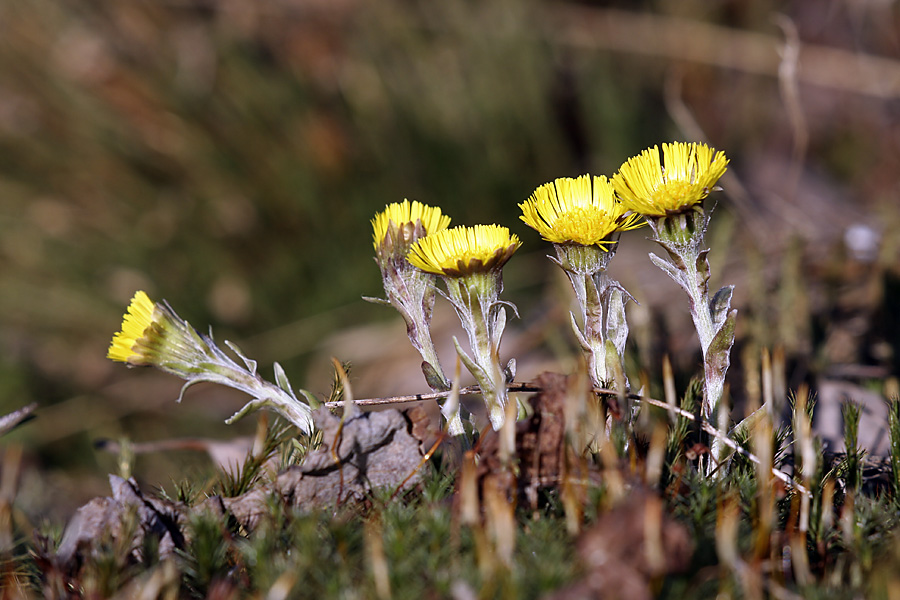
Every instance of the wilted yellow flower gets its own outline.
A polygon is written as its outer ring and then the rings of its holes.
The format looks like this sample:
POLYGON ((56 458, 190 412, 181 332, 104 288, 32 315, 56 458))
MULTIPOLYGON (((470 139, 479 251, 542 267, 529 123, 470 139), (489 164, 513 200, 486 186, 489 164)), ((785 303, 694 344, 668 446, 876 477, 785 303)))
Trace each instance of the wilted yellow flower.
POLYGON ((640 215, 633 214, 627 215, 627 209, 616 199, 612 185, 605 176, 582 175, 576 178, 560 178, 538 187, 527 201, 519 205, 522 210, 521 220, 534 229, 547 241, 557 244, 573 243, 587 246, 598 245, 602 247, 615 241, 606 238, 615 232, 634 229, 643 225, 640 215))
POLYGON ((521 241, 505 227, 497 225, 477 225, 473 227, 462 226, 439 231, 417 241, 412 247, 406 259, 413 265, 426 272, 453 277, 459 277, 474 273, 486 272, 501 268, 521 245, 521 241))
POLYGON ((659 148, 655 146, 628 160, 613 177, 612 184, 626 208, 646 216, 664 216, 689 209, 705 199, 725 172, 728 161, 723 151, 718 152, 704 144, 675 142, 663 144, 663 162, 659 156, 659 148))
POLYGON ((413 241, 417 222, 421 223, 422 229, 417 237, 422 237, 447 228, 450 222, 450 217, 442 214, 441 208, 428 206, 416 201, 411 202, 405 199, 404 202, 387 205, 384 210, 376 215, 371 221, 373 228, 373 239, 375 250, 379 251, 390 233, 392 243, 409 244, 413 241))
POLYGON ((136 342, 143 337, 145 331, 152 324, 155 305, 144 291, 137 291, 134 296, 123 319, 122 330, 114 336, 106 357, 115 361, 128 362, 134 363, 139 357, 139 353, 134 350, 136 342))

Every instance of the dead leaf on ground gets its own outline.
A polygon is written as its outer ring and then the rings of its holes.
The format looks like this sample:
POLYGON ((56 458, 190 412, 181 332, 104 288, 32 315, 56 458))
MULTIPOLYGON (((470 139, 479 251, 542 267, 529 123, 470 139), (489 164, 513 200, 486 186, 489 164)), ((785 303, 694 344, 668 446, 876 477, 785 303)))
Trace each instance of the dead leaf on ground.
POLYGON ((55 553, 48 550, 38 559, 58 572, 73 574, 103 539, 110 539, 125 549, 129 560, 139 561, 147 536, 155 537, 158 542, 158 560, 164 560, 184 546, 185 536, 182 528, 192 512, 211 511, 224 517, 230 512, 244 528, 252 529, 267 510, 268 499, 273 495, 281 499, 287 507, 305 509, 362 500, 379 488, 408 490, 420 482, 422 476, 417 469, 424 454, 422 442, 428 435, 428 417, 419 407, 400 412, 394 409, 359 414, 344 421, 322 408, 313 415, 323 434, 321 446, 307 456, 302 465, 285 470, 271 482, 235 498, 211 497, 193 508, 142 494, 134 478, 126 480, 114 475, 109 475, 112 497, 95 498, 79 509, 66 527, 61 543, 55 553))
POLYGON ((126 531, 132 531, 132 541, 126 545, 128 556, 139 562, 146 537, 151 536, 158 540, 159 559, 166 559, 173 555, 175 549, 183 546, 184 537, 180 527, 186 507, 172 502, 143 495, 134 479, 125 480, 115 475, 110 475, 109 479, 113 497, 95 498, 78 510, 65 529, 54 562, 64 570, 77 566, 83 557, 93 552, 95 545, 107 535, 119 541, 126 531))
POLYGON ((693 543, 687 528, 665 513, 663 501, 652 491, 641 489, 632 491, 620 504, 601 516, 594 525, 580 536, 577 543, 577 551, 586 574, 580 581, 549 596, 547 600, 573 600, 579 598, 600 598, 642 600, 652 598, 650 583, 653 578, 672 573, 683 572, 689 567, 693 552, 693 543))
POLYGON ((314 413, 315 424, 323 433, 323 442, 319 448, 306 457, 302 465, 290 468, 278 475, 275 481, 236 498, 223 498, 224 505, 245 527, 252 528, 260 516, 267 511, 267 498, 273 494, 280 496, 287 505, 300 507, 332 505, 363 499, 376 489, 386 487, 395 488, 403 484, 401 492, 417 485, 422 477, 417 469, 424 454, 423 441, 426 435, 428 417, 422 409, 416 407, 406 411, 390 410, 361 413, 344 421, 342 427, 340 418, 322 409, 314 413), (334 443, 339 437, 339 444, 334 443))
MULTIPOLYGON (((517 485, 517 495, 532 508, 537 506, 538 490, 560 486, 573 464, 584 466, 566 441, 565 405, 571 386, 575 385, 575 377, 552 373, 543 373, 534 382, 542 391, 528 399, 533 408, 533 414, 527 419, 516 423, 516 455, 518 468, 517 485)), ((494 432, 489 432, 482 438, 478 471, 478 477, 482 487, 487 476, 504 470, 499 454, 499 436, 494 432)), ((580 477, 599 478, 599 471, 579 472, 580 477)))

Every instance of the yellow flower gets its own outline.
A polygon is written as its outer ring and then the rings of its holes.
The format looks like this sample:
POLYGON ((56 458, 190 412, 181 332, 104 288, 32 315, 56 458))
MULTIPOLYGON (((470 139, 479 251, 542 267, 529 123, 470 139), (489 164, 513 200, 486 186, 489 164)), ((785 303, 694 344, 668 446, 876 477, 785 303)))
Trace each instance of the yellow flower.
POLYGON ((386 206, 384 211, 380 212, 372 219, 374 248, 377 252, 391 232, 395 236, 400 232, 402 240, 391 240, 395 243, 399 242, 407 244, 411 243, 416 224, 420 221, 424 231, 417 237, 422 237, 447 228, 450 222, 450 217, 442 214, 440 208, 428 206, 416 201, 410 202, 406 199, 401 203, 393 203, 386 206), (405 227, 409 222, 413 227, 405 227))
POLYGON ((134 349, 136 342, 143 337, 146 330, 152 324, 154 315, 155 305, 144 291, 137 291, 134 296, 123 319, 122 330, 115 335, 109 348, 107 357, 115 361, 132 362, 140 356, 134 349))
POLYGON ((114 336, 107 355, 109 359, 126 363, 132 366, 154 366, 183 377, 194 372, 198 366, 218 357, 221 353, 209 340, 195 330, 175 313, 165 302, 155 303, 142 291, 137 291, 134 296, 124 317, 121 331, 114 336))
POLYGON ((586 246, 597 245, 602 247, 615 242, 606 238, 615 232, 634 229, 643 225, 640 215, 632 214, 626 216, 627 210, 616 198, 609 180, 604 176, 583 175, 577 178, 561 178, 538 187, 527 201, 519 205, 522 210, 521 220, 534 229, 547 241, 556 244, 573 243, 586 246))
POLYGON ((412 246, 407 258, 412 265, 426 272, 454 277, 459 277, 474 273, 481 273, 501 268, 521 245, 521 241, 505 227, 497 225, 477 225, 473 227, 458 226, 452 229, 444 229, 419 240, 412 246))
POLYGON ((718 152, 704 144, 675 142, 663 145, 664 161, 660 161, 658 146, 651 148, 628 160, 613 177, 612 184, 626 208, 647 216, 664 216, 690 209, 705 199, 725 172, 728 161, 723 151, 718 152))

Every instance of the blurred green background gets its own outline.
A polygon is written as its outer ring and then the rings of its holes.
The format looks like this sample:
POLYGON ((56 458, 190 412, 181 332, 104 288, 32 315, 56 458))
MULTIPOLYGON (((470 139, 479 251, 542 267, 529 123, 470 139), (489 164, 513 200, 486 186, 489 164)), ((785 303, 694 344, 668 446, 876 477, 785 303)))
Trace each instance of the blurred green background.
MULTIPOLYGON (((627 157, 663 140, 701 140, 727 152, 732 161, 710 237, 715 284, 737 283, 741 328, 736 360, 781 343, 787 350, 794 380, 841 365, 879 379, 897 373, 900 128, 900 10, 892 2, 727 0, 570 3, 527 0, 415 2, 186 0, 155 2, 4 0, 0 13, 0 415, 38 401, 37 419, 0 440, 25 446, 26 463, 20 496, 31 517, 62 518, 91 496, 107 493, 105 474, 116 469, 115 457, 93 450, 94 439, 127 437, 137 442, 194 435, 222 438, 253 433, 254 423, 222 424, 244 399, 229 390, 197 386, 176 406, 179 380, 150 371, 130 371, 105 359, 107 346, 135 289, 167 301, 194 326, 239 343, 268 377, 273 360, 282 362, 295 385, 327 393, 330 354, 353 362, 356 397, 426 391, 396 315, 359 298, 382 293, 372 254, 369 219, 386 204, 408 198, 443 207, 456 224, 502 222, 526 241, 506 270, 507 298, 519 305, 522 320, 513 322, 503 353, 520 358, 520 380, 549 367, 570 368, 575 354, 566 326, 567 292, 537 235, 519 222, 517 205, 544 181, 588 172, 611 175, 627 157)), ((663 353, 671 353, 684 379, 695 369, 697 348, 679 292, 646 260, 647 244, 637 232, 626 239, 612 269, 642 304, 631 306, 635 368, 653 385, 663 353)), ((192 452, 139 456, 135 475, 155 486, 209 471, 209 460, 192 452)), ((736 363, 732 386, 740 387, 741 365, 736 363)))

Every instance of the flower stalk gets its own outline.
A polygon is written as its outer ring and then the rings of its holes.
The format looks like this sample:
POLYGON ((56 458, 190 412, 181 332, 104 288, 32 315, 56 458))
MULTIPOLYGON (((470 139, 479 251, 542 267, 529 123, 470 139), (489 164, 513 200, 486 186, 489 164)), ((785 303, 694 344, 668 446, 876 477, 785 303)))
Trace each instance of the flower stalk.
POLYGON ((275 412, 296 426, 305 434, 312 434, 314 427, 310 408, 318 403, 308 391, 300 390, 305 400, 300 400, 292 388, 284 371, 277 362, 274 366, 277 385, 270 383, 259 376, 256 371, 257 363, 244 355, 236 345, 227 341, 223 342, 244 362, 242 367, 214 343, 212 337, 200 333, 177 315, 167 302, 155 303, 142 291, 137 291, 123 320, 122 330, 114 336, 107 357, 131 366, 152 366, 186 380, 177 399, 179 403, 188 387, 200 382, 209 382, 224 385, 247 393, 254 398, 225 422, 231 424, 255 410, 266 409, 275 412))
POLYGON ((501 369, 499 349, 500 339, 506 324, 506 311, 498 296, 503 284, 498 273, 483 273, 462 278, 446 277, 447 297, 454 308, 468 337, 471 356, 464 351, 455 336, 453 342, 462 362, 478 382, 492 425, 498 430, 505 420, 504 410, 508 400, 507 381, 512 379, 512 373, 501 369))
MULTIPOLYGON (((614 254, 614 250, 603 251, 596 247, 572 246, 554 244, 558 258, 552 260, 564 270, 573 288, 580 311, 581 329, 573 313, 570 313, 571 326, 578 342, 585 354, 593 388, 614 388, 616 384, 616 372, 624 373, 624 353, 629 329, 625 313, 625 302, 632 297, 618 282, 612 279, 605 271, 614 254), (572 260, 572 255, 596 254, 587 263, 572 260)), ((624 380, 627 389, 627 376, 624 380)))
POLYGON ((710 269, 707 257, 709 250, 703 248, 704 235, 708 222, 709 212, 700 209, 689 213, 660 218, 648 217, 650 225, 655 234, 655 241, 667 252, 667 257, 663 258, 651 253, 651 261, 679 284, 689 297, 691 314, 700 343, 704 361, 705 399, 702 410, 704 417, 709 418, 718 406, 724 393, 725 377, 730 364, 730 350, 734 340, 736 309, 730 309, 733 286, 725 286, 709 299, 709 287, 710 269), (696 232, 685 238, 684 231, 696 232))

